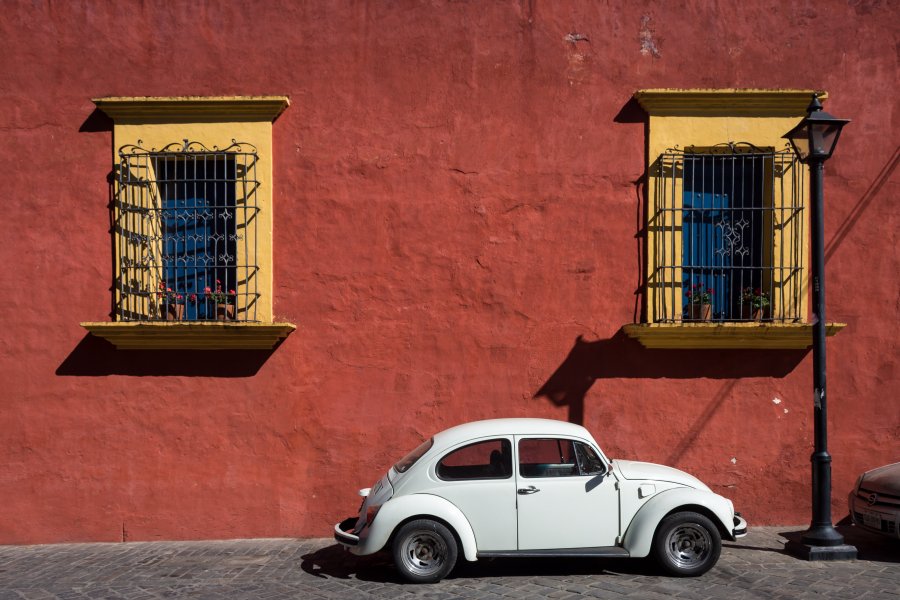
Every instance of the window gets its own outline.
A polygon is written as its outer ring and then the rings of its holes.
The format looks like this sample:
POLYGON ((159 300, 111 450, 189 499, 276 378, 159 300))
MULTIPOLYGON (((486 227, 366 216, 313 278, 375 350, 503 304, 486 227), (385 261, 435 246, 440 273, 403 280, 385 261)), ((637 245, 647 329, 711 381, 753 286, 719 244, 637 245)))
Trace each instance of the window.
POLYGON ((114 120, 114 144, 112 208, 114 273, 112 322, 82 322, 83 327, 121 348, 271 348, 296 328, 290 323, 275 323, 273 318, 272 245, 273 218, 272 173, 272 122, 289 104, 286 96, 253 97, 101 98, 93 102, 114 120))
POLYGON ((439 478, 446 480, 502 479, 510 477, 512 472, 512 462, 511 443, 505 439, 495 439, 470 444, 449 453, 438 463, 436 471, 439 478))
POLYGON ((801 294, 805 268, 801 261, 801 244, 805 214, 800 186, 802 168, 790 150, 764 150, 751 145, 730 143, 717 147, 666 151, 654 165, 656 212, 649 216, 655 268, 648 278, 648 289, 654 300, 650 315, 654 322, 801 322, 801 294))
POLYGON ((606 473, 606 466, 593 449, 586 444, 575 442, 576 458, 579 465, 581 475, 600 475, 606 473))
POLYGON ((532 478, 561 477, 588 475, 595 475, 605 473, 605 468, 602 462, 592 448, 582 443, 564 439, 548 438, 523 439, 518 442, 519 458, 519 472, 523 477, 532 478))
POLYGON ((223 150, 206 148, 202 143, 185 140, 157 150, 131 145, 120 148, 117 173, 116 228, 121 274, 119 281, 117 313, 120 321, 181 321, 226 320, 257 321, 258 267, 256 258, 257 222, 258 207, 256 197, 259 184, 255 173, 258 155, 254 146, 235 142, 223 150))
POLYGON ((405 456, 393 466, 398 473, 404 473, 428 451, 433 445, 433 438, 429 438, 405 456))
MULTIPOLYGON (((647 164, 641 254, 643 262, 641 322, 626 324, 622 331, 648 348, 753 348, 802 349, 811 345, 811 326, 808 322, 808 233, 806 203, 809 190, 804 166, 797 162, 783 137, 803 118, 813 90, 656 90, 640 90, 633 96, 648 114, 646 149, 647 164)), ((845 325, 828 323, 825 331, 832 336, 845 325)))

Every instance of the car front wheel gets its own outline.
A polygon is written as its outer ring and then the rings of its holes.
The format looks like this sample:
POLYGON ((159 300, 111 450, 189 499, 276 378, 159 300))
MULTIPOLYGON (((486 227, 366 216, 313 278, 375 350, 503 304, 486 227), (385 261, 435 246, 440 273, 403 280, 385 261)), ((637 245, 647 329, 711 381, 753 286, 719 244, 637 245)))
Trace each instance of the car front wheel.
POLYGON ((703 574, 712 568, 718 560, 721 552, 721 538, 717 528, 706 516, 693 512, 679 512, 670 515, 663 519, 656 531, 653 544, 653 554, 660 567, 670 575, 679 576, 695 576, 703 574))
POLYGON ((451 531, 441 523, 426 519, 418 519, 405 524, 396 534, 393 544, 393 555, 396 566, 404 578, 415 583, 431 583, 439 581, 449 574, 456 562, 458 551, 456 541, 451 531))

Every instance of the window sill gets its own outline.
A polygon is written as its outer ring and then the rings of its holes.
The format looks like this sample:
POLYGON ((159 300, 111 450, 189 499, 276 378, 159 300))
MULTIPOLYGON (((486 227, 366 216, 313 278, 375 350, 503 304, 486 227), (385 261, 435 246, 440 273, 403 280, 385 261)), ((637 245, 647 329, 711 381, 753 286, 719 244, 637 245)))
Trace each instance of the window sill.
MULTIPOLYGON (((668 323, 657 324, 628 324, 623 327, 624 332, 647 348, 664 349, 806 349, 812 345, 812 324, 707 323, 676 324, 668 323)), ((845 323, 826 323, 826 336, 834 336, 845 327, 845 323)))
POLYGON ((295 324, 287 323, 197 322, 83 322, 79 324, 92 334, 110 342, 118 349, 270 349, 296 329, 295 324))

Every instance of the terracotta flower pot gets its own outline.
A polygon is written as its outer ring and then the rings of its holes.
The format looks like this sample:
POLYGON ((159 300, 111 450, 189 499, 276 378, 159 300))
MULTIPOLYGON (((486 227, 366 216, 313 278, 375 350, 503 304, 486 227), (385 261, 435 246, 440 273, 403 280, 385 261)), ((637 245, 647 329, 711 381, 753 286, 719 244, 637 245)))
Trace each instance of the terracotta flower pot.
POLYGON ((233 304, 217 303, 216 306, 216 316, 218 321, 235 320, 235 307, 233 304))
POLYGON ((184 305, 180 304, 168 304, 166 312, 166 321, 180 321, 184 319, 184 305))
POLYGON ((693 303, 689 305, 688 318, 692 321, 709 321, 711 317, 711 304, 707 303, 693 303))
POLYGON ((764 315, 765 309, 764 307, 754 307, 748 304, 744 304, 742 308, 742 320, 761 321, 764 315))

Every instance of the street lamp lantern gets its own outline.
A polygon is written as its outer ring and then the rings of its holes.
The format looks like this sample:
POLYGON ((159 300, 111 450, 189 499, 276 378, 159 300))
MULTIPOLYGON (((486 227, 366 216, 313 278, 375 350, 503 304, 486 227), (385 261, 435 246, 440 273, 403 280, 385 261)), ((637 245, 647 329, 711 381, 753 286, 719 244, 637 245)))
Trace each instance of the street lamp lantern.
POLYGON ((832 522, 831 503, 831 466, 832 458, 827 449, 827 417, 825 333, 825 283, 823 195, 825 161, 831 157, 843 127, 850 120, 838 119, 823 111, 817 94, 813 94, 807 116, 786 135, 799 159, 810 166, 810 211, 811 279, 812 299, 814 450, 811 457, 812 469, 812 519, 809 529, 802 534, 799 542, 789 543, 788 550, 810 560, 856 559, 856 547, 844 544, 844 537, 836 530, 832 522))
POLYGON ((816 160, 824 161, 830 158, 836 146, 842 129, 851 120, 839 119, 822 110, 822 105, 815 93, 811 102, 807 109, 809 115, 783 137, 788 139, 801 162, 807 163, 816 160))

